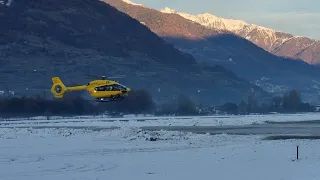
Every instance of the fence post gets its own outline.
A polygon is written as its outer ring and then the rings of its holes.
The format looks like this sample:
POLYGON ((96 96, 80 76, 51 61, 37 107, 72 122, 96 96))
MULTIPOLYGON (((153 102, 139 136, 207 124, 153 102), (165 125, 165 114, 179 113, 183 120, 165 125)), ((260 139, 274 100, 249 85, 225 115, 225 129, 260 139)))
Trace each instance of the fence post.
POLYGON ((297 145, 296 148, 296 158, 298 161, 299 157, 299 145, 297 145))

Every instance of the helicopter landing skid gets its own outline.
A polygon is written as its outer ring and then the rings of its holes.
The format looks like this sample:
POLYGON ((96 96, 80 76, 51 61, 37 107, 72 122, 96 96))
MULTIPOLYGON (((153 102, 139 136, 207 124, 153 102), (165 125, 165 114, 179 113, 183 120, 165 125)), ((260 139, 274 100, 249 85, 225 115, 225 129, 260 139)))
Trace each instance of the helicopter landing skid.
POLYGON ((124 99, 124 97, 116 97, 112 98, 99 98, 93 101, 96 102, 113 102, 120 101, 124 99))

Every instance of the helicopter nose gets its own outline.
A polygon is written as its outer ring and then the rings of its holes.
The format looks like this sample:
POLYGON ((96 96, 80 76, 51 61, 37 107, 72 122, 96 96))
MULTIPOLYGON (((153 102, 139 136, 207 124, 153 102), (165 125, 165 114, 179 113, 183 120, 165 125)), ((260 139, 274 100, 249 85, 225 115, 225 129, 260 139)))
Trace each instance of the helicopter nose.
POLYGON ((126 88, 126 90, 123 90, 122 93, 128 93, 132 90, 130 88, 126 88))

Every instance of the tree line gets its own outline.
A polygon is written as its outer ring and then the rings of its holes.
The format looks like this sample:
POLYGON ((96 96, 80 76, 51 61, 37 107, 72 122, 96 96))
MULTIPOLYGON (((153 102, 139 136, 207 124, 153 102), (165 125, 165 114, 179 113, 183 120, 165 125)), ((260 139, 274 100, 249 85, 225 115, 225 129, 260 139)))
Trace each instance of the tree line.
POLYGON ((0 117, 21 117, 44 116, 64 116, 87 115, 97 115, 105 113, 116 115, 125 114, 145 114, 168 115, 196 115, 198 111, 195 104, 186 96, 181 95, 177 100, 161 105, 156 104, 147 90, 143 89, 131 91, 129 96, 125 97, 122 101, 116 102, 98 103, 85 99, 80 92, 65 94, 64 98, 60 99, 47 99, 40 95, 28 97, 4 97, 0 99, 0 117))
MULTIPOLYGON (((50 116, 63 116, 86 115, 97 115, 105 113, 116 115, 127 114, 143 114, 166 115, 206 115, 215 112, 212 109, 198 106, 187 96, 181 95, 176 99, 166 103, 158 104, 155 103, 152 97, 146 89, 140 89, 131 92, 130 95, 125 98, 120 102, 94 103, 83 98, 82 94, 72 93, 66 94, 64 98, 60 99, 47 99, 40 95, 29 97, 8 97, 0 99, 0 117, 7 117, 50 116)), ((300 95, 298 91, 292 90, 281 97, 279 96, 275 97, 269 102, 258 103, 258 100, 253 97, 255 96, 249 96, 247 100, 239 103, 226 103, 220 106, 219 110, 224 113, 233 114, 263 113, 272 112, 291 112, 306 112, 315 111, 314 107, 307 103, 303 103, 300 95)))
POLYGON ((242 101, 238 104, 234 103, 226 103, 224 104, 220 107, 220 111, 230 114, 239 114, 262 113, 268 113, 272 112, 285 113, 308 112, 314 112, 316 111, 315 107, 312 106, 308 103, 304 103, 301 99, 301 94, 296 90, 291 90, 283 95, 281 98, 281 96, 277 96, 275 97, 270 101, 258 103, 258 100, 253 96, 249 96, 247 100, 248 101, 242 101))

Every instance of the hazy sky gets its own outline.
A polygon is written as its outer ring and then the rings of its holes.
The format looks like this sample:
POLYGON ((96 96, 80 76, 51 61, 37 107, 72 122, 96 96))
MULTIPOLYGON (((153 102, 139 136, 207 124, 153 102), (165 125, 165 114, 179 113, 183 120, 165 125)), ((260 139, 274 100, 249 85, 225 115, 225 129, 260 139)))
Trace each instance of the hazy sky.
POLYGON ((130 0, 133 2, 143 4, 151 8, 157 9, 159 10, 168 7, 175 10, 192 14, 196 14, 208 12, 217 16, 225 18, 239 19, 251 23, 267 27, 300 36, 304 36, 320 40, 320 0, 191 0, 130 0))

